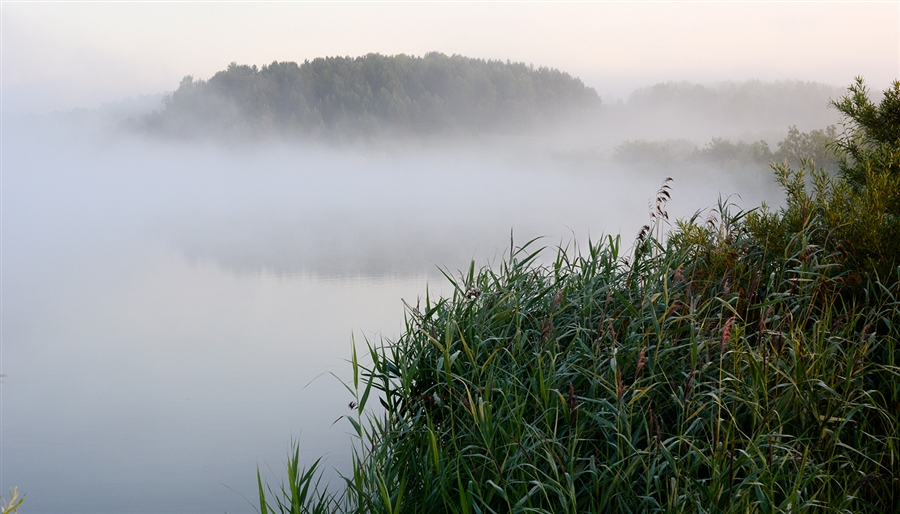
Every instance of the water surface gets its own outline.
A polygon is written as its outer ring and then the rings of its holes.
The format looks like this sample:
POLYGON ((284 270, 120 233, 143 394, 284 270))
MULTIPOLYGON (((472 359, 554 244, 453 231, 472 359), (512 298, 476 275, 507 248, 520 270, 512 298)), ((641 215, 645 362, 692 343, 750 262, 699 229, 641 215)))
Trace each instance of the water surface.
POLYGON ((748 205, 772 193, 768 178, 678 175, 677 170, 627 172, 613 168, 577 169, 541 155, 530 144, 430 146, 326 149, 274 144, 225 148, 214 144, 149 141, 90 128, 79 120, 8 118, 4 122, 2 186, 2 469, 0 491, 16 486, 27 495, 25 506, 32 513, 95 512, 252 512, 257 466, 276 482, 292 437, 298 440, 307 459, 325 455, 330 478, 349 466, 350 425, 341 419, 351 398, 337 379, 349 379, 350 342, 399 337, 403 324, 403 299, 412 303, 425 294, 450 290, 437 267, 453 275, 474 259, 479 265, 494 262, 508 250, 511 228, 517 244, 539 235, 547 247, 622 232, 625 246, 648 219, 647 203, 665 176, 676 175, 671 214, 684 216, 715 202, 720 192, 740 192, 748 205))

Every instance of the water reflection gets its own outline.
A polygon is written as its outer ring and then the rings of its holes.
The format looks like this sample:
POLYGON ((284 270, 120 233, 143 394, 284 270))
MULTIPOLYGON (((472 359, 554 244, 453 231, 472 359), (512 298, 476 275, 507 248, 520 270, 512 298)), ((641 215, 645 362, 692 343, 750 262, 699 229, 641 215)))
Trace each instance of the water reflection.
MULTIPOLYGON (((29 512, 240 512, 253 510, 242 497, 253 498, 256 466, 280 468, 291 437, 298 437, 308 458, 328 455, 327 465, 347 470, 349 425, 334 421, 347 412, 348 394, 330 373, 347 378, 350 338, 398 337, 402 328, 404 298, 412 302, 429 287, 433 293, 442 290, 439 264, 452 274, 472 260, 487 263, 508 249, 510 227, 519 243, 542 234, 547 245, 609 233, 633 234, 647 219, 646 201, 670 170, 630 177, 611 170, 575 173, 550 160, 538 161, 506 150, 448 148, 389 153, 303 149, 280 147, 228 149, 202 145, 182 146, 106 136, 35 120, 5 121, 3 153, 3 392, 2 491, 16 484, 26 493, 29 512)), ((672 214, 710 204, 727 185, 700 179, 676 181, 672 214)), ((744 191, 748 203, 767 192, 744 191)))

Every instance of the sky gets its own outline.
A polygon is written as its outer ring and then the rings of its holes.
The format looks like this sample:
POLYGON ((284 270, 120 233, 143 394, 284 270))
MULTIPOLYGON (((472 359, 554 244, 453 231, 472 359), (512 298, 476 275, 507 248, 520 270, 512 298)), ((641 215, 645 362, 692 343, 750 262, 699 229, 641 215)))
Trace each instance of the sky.
POLYGON ((2 111, 43 113, 93 107, 126 98, 172 91, 186 74, 205 80, 231 63, 264 65, 276 61, 298 61, 328 56, 357 56, 369 53, 421 55, 433 51, 479 58, 519 61, 559 69, 581 78, 608 102, 623 99, 635 88, 671 80, 704 83, 731 80, 802 80, 845 86, 861 74, 874 90, 883 89, 900 76, 900 2, 594 2, 154 2, 0 2, 2 54, 2 111))

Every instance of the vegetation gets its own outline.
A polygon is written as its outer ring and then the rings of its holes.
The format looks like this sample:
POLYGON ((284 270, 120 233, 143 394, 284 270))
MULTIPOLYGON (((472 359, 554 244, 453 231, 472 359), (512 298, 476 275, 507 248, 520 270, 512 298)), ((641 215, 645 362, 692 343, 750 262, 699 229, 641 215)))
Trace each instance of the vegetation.
POLYGON ((320 58, 300 64, 293 62, 274 62, 261 68, 233 63, 206 81, 186 77, 166 101, 165 108, 142 119, 140 123, 144 128, 182 135, 214 134, 221 135, 286 134, 351 138, 381 133, 437 133, 462 130, 494 130, 544 121, 572 110, 599 106, 600 100, 596 92, 568 74, 549 68, 536 68, 524 64, 429 53, 423 57, 371 54, 358 58, 340 57, 320 58))
POLYGON ((834 177, 818 168, 813 161, 804 161, 797 170, 784 163, 775 166, 776 175, 787 193, 788 206, 783 212, 773 213, 764 208, 755 219, 756 237, 776 251, 788 251, 798 234, 805 234, 809 244, 822 251, 840 256, 836 263, 849 274, 841 280, 847 284, 838 291, 865 295, 865 282, 872 279, 887 280, 897 273, 897 260, 900 255, 900 82, 896 82, 884 94, 880 104, 872 103, 862 79, 849 88, 849 94, 832 104, 844 117, 844 131, 830 146, 838 153, 840 174, 834 177), (807 182, 812 184, 812 191, 807 191, 807 182))
POLYGON ((845 117, 844 131, 833 146, 841 158, 841 173, 835 179, 805 160, 799 170, 782 163, 775 170, 788 198, 784 209, 740 212, 723 202, 706 216, 680 221, 667 239, 669 183, 659 190, 650 223, 640 232, 632 252, 623 252, 619 238, 608 237, 585 248, 560 248, 551 263, 542 264, 533 240, 511 253, 498 269, 473 267, 453 282, 454 295, 409 307, 405 334, 397 341, 368 345, 373 364, 364 367, 352 356, 354 415, 348 416, 359 442, 344 492, 323 494, 315 487, 316 465, 300 471, 296 452, 289 464, 289 484, 277 490, 260 485, 260 512, 888 512, 900 505, 900 277, 897 231, 900 82, 895 83, 878 106, 870 101, 861 80, 835 105, 845 117), (382 409, 370 408, 377 397, 382 409))
POLYGON ((0 514, 13 514, 17 512, 24 500, 24 494, 20 498, 17 488, 13 488, 10 492, 10 497, 8 501, 0 497, 0 514))
POLYGON ((790 167, 799 167, 804 160, 815 162, 817 166, 833 174, 840 170, 840 162, 832 149, 838 140, 835 125, 802 133, 797 127, 792 125, 784 139, 778 142, 777 149, 773 152, 765 141, 748 142, 744 141, 733 142, 722 138, 714 138, 702 147, 698 147, 690 141, 681 139, 656 141, 640 140, 626 140, 615 148, 613 159, 620 163, 639 168, 654 168, 680 166, 710 165, 722 168, 754 166, 767 169, 772 162, 784 163, 790 167))

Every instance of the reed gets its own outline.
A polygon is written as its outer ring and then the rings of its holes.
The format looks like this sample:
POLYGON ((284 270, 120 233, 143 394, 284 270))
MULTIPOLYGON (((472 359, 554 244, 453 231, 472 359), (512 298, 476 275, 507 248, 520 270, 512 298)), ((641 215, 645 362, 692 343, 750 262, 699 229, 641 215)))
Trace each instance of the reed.
MULTIPOLYGON (((898 196, 900 143, 895 122, 900 106, 900 82, 895 82, 879 106, 868 101, 861 79, 848 97, 834 105, 849 118, 842 139, 841 177, 834 179, 806 160, 798 170, 773 166, 788 199, 785 209, 740 211, 724 200, 706 216, 678 222, 666 238, 668 179, 651 204, 651 221, 626 253, 618 237, 557 249, 552 260, 536 239, 514 249, 498 267, 471 267, 457 278, 446 272, 454 293, 407 306, 406 330, 397 341, 366 342, 372 364, 362 365, 352 352, 354 415, 348 417, 357 437, 352 471, 340 496, 316 491, 313 473, 297 473, 297 452, 289 465, 292 487, 278 490, 280 512, 438 513, 715 512, 900 512, 900 289, 898 196)), ((260 481, 261 513, 269 507, 260 481)))
POLYGON ((19 488, 15 487, 9 491, 9 500, 6 500, 0 497, 0 514, 13 514, 17 512, 24 500, 24 495, 19 496, 18 489, 19 488))
MULTIPOLYGON (((900 502, 900 376, 898 340, 900 274, 866 282, 864 303, 855 295, 841 295, 840 256, 805 246, 799 233, 794 253, 773 256, 747 229, 748 216, 720 205, 714 222, 683 221, 666 243, 656 240, 652 226, 627 257, 618 238, 608 237, 585 248, 559 248, 551 264, 538 263, 545 250, 532 241, 515 250, 497 269, 472 267, 452 282, 454 294, 408 307, 405 333, 397 340, 366 344, 373 364, 365 366, 352 356, 355 415, 348 417, 358 441, 352 472, 341 495, 311 494, 312 473, 298 473, 296 453, 289 468, 291 488, 280 489, 279 512, 865 512, 891 512, 900 502), (379 414, 369 414, 372 400, 380 402, 379 414)), ((260 483, 261 513, 270 511, 260 483)))

